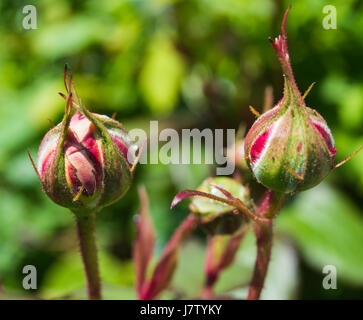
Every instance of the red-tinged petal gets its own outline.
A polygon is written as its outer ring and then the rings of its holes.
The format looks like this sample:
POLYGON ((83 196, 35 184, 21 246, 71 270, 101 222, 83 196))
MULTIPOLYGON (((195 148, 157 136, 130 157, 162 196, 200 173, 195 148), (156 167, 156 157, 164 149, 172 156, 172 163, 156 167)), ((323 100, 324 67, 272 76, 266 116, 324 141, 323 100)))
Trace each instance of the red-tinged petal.
POLYGON ((90 130, 89 133, 83 138, 81 142, 82 146, 86 149, 89 156, 95 164, 95 166, 101 166, 102 162, 102 157, 100 149, 98 142, 96 138, 96 134, 94 131, 94 125, 91 132, 90 130))
MULTIPOLYGON (((118 139, 114 137, 112 137, 113 142, 116 144, 119 150, 124 157, 126 160, 127 158, 128 150, 128 146, 121 140, 118 139)), ((128 163, 131 168, 132 164, 128 163)))
POLYGON ((322 137, 326 144, 331 154, 334 155, 336 154, 336 149, 334 145, 334 140, 330 131, 330 130, 325 124, 321 123, 313 122, 313 124, 314 126, 322 137))
POLYGON ((65 164, 65 165, 67 177, 69 179, 70 185, 73 191, 76 193, 82 188, 82 184, 78 179, 76 175, 76 171, 75 169, 67 159, 66 157, 65 164))
POLYGON ((257 137, 252 145, 250 152, 250 158, 253 165, 258 158, 259 158, 263 151, 265 147, 272 128, 270 126, 267 130, 262 133, 257 137))
POLYGON ((49 166, 51 160, 54 154, 60 134, 59 125, 58 126, 52 129, 46 134, 41 143, 38 151, 37 162, 37 169, 42 180, 44 177, 45 172, 49 166))
POLYGON ((86 117, 78 111, 71 117, 70 127, 77 137, 79 141, 83 141, 84 137, 88 135, 90 130, 92 131, 92 124, 87 117, 86 117))
POLYGON ((51 162, 54 157, 55 153, 55 148, 51 150, 49 150, 49 152, 43 160, 42 159, 41 166, 40 177, 42 178, 44 177, 47 170, 48 169, 51 162))
POLYGON ((75 191, 79 191, 80 188, 83 184, 89 196, 94 194, 96 186, 96 180, 94 167, 84 150, 82 151, 75 147, 69 147, 66 152, 66 160, 67 158, 66 165, 69 160, 69 166, 66 167, 70 173, 75 175, 80 181, 81 185, 71 185, 75 191))
MULTIPOLYGON (((72 189, 77 193, 83 185, 88 195, 89 196, 93 195, 95 191, 97 183, 95 163, 91 161, 88 155, 88 150, 78 141, 78 137, 75 136, 72 131, 69 132, 66 139, 64 145, 66 161, 65 166, 66 173, 72 186, 72 189)), ((71 130, 74 128, 70 128, 71 130)))
POLYGON ((103 115, 96 114, 92 114, 103 123, 102 124, 106 127, 108 133, 111 137, 113 141, 116 145, 126 161, 128 162, 128 167, 132 167, 136 159, 136 155, 137 147, 129 135, 127 131, 121 123, 107 116, 103 115), (129 153, 129 151, 134 151, 132 152, 129 153), (131 147, 133 150, 130 150, 131 147))
POLYGON ((97 141, 97 134, 96 129, 93 123, 86 117, 82 113, 77 112, 71 119, 70 128, 77 138, 78 143, 79 143, 87 150, 89 155, 92 155, 93 159, 99 163, 101 163, 101 155, 97 141))

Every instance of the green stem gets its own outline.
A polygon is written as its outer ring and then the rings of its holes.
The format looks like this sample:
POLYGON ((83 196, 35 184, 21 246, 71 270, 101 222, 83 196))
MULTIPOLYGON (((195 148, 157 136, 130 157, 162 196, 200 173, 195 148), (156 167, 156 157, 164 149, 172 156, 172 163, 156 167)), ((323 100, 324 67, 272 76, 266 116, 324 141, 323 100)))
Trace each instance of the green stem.
POLYGON ((83 216, 76 216, 77 230, 81 254, 85 272, 87 284, 88 292, 88 298, 91 300, 101 300, 101 288, 99 272, 97 250, 95 236, 95 230, 96 212, 91 212, 93 213, 83 216))
POLYGON ((254 227, 257 243, 257 255, 252 279, 250 283, 247 300, 259 300, 263 288, 269 265, 273 239, 273 235, 272 220, 280 210, 286 197, 284 193, 279 193, 268 190, 264 196, 260 206, 259 207, 261 215, 269 219, 261 223, 256 223, 254 227))

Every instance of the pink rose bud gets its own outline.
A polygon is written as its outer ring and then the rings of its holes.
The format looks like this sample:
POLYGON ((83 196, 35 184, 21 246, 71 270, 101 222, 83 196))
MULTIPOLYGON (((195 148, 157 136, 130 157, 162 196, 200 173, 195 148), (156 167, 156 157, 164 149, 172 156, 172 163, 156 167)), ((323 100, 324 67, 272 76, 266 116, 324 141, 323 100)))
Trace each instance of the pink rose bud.
POLYGON ((111 204, 121 198, 129 188, 132 182, 133 172, 133 165, 136 160, 132 155, 135 148, 128 133, 121 123, 106 116, 89 112, 86 107, 82 105, 78 97, 74 97, 71 90, 74 86, 71 76, 67 87, 65 69, 65 82, 68 95, 63 97, 67 99, 65 114, 62 122, 50 130, 43 139, 39 148, 36 169, 42 184, 43 190, 53 201, 62 206, 69 208, 76 213, 99 209, 111 204))
POLYGON ((275 107, 260 116, 249 130, 245 140, 245 154, 247 162, 257 180, 266 187, 273 190, 287 193, 309 189, 321 182, 331 171, 334 167, 334 159, 336 152, 333 136, 326 122, 318 112, 306 106, 304 100, 296 85, 292 70, 288 51, 285 27, 288 9, 282 23, 282 34, 270 42, 277 53, 284 75, 284 95, 275 107))

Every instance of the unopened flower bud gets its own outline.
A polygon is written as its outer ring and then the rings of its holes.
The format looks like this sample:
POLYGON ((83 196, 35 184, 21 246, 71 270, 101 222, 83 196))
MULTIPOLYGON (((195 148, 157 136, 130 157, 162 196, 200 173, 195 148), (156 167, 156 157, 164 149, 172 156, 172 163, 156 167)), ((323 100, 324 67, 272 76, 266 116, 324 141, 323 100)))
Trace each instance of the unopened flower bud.
POLYGON ((285 26, 288 10, 285 15, 282 27, 282 34, 274 40, 270 42, 277 53, 284 75, 284 93, 283 97, 274 108, 261 115, 252 126, 245 139, 245 154, 247 162, 257 180, 266 187, 273 190, 287 193, 309 189, 321 182, 331 171, 334 167, 334 159, 336 152, 333 137, 326 122, 318 112, 306 106, 304 100, 297 87, 291 67, 287 44, 285 26))
POLYGON ((67 95, 66 111, 62 122, 50 130, 43 139, 39 148, 36 168, 44 191, 53 201, 62 206, 69 208, 76 213, 99 209, 114 202, 123 196, 129 188, 132 182, 134 159, 130 148, 134 148, 132 141, 123 125, 109 117, 89 112, 82 104, 78 98, 73 96, 71 89, 74 85, 70 76, 69 86, 66 83, 67 95))
MULTIPOLYGON (((199 217, 201 225, 206 232, 212 234, 231 234, 238 230, 244 221, 244 218, 240 215, 236 214, 235 207, 204 197, 193 197, 189 206, 191 211, 199 217)), ((248 189, 236 181, 231 178, 225 177, 216 177, 214 178, 208 178, 196 189, 198 191, 224 198, 225 196, 218 187, 228 191, 233 196, 243 201, 246 205, 250 206, 251 202, 248 189)))

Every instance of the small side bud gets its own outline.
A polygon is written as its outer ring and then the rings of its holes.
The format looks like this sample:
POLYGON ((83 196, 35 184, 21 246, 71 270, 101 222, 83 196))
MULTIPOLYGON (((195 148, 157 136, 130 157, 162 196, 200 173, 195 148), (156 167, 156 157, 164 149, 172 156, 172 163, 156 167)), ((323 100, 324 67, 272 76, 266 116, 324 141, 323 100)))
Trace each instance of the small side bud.
POLYGON ((250 198, 248 189, 233 179, 225 177, 217 177, 215 178, 208 178, 195 190, 185 190, 178 193, 173 199, 171 207, 173 207, 182 200, 188 197, 192 197, 190 205, 190 209, 199 219, 201 225, 206 232, 210 234, 232 234, 244 223, 247 217, 255 219, 259 218, 252 213, 253 207, 252 202, 250 198), (247 213, 246 217, 238 213, 247 213))

